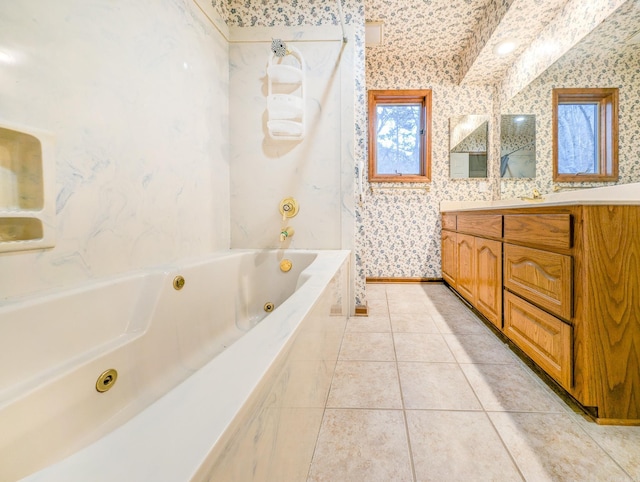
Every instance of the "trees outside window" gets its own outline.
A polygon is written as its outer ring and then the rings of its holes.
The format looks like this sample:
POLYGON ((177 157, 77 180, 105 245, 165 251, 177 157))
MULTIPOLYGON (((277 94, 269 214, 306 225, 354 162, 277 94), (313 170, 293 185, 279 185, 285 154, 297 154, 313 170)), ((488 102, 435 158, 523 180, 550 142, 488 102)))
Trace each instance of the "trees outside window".
POLYGON ((411 90, 381 91, 371 90, 368 97, 369 101, 369 180, 373 182, 429 182, 431 175, 430 162, 431 140, 431 90, 411 90))
POLYGON ((553 89, 553 149, 554 181, 615 181, 618 177, 617 141, 618 133, 618 89, 553 89))

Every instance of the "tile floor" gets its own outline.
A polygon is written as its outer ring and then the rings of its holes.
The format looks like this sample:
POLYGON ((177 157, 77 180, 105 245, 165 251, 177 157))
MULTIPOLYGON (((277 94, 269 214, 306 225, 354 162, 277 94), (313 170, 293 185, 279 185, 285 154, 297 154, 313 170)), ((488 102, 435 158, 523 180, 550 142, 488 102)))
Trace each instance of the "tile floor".
POLYGON ((442 284, 369 284, 367 288, 370 317, 350 318, 344 335, 307 481, 489 481, 607 481, 640 480, 640 427, 603 427, 587 420, 558 397, 451 292, 442 284))

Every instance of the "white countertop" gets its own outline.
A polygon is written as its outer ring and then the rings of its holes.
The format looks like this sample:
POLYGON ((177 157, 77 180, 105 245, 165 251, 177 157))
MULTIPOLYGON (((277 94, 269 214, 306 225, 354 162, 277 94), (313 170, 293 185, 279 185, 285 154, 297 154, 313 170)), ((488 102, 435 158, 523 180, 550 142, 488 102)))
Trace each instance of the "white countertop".
POLYGON ((440 201, 440 211, 478 210, 496 208, 513 208, 570 205, 575 204, 640 204, 640 183, 630 183, 599 188, 585 189, 579 189, 554 193, 542 194, 541 200, 525 200, 520 198, 489 201, 440 201))

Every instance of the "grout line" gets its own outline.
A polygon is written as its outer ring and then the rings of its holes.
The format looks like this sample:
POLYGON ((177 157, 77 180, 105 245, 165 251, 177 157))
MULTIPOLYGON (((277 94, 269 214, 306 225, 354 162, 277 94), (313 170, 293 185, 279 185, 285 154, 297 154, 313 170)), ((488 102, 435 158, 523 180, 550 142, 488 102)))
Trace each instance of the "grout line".
MULTIPOLYGON (((411 474, 412 472, 413 481, 417 482, 417 477, 416 473, 410 434, 408 425, 406 409, 402 387, 402 383, 399 370, 398 359, 395 342, 395 333, 393 329, 393 325, 391 322, 391 317, 389 314, 389 320, 391 328, 391 335, 395 361, 395 365, 398 382, 398 385, 401 402, 402 412, 405 429, 405 433, 409 455, 411 474)), ((389 308, 388 303, 388 294, 387 297, 387 309, 389 308)))

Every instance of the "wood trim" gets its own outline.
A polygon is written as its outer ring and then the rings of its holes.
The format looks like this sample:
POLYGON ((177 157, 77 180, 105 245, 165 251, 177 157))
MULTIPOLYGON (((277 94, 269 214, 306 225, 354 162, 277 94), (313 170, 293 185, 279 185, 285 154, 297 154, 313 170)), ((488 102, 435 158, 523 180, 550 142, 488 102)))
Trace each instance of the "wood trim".
POLYGON ((558 88, 552 90, 552 150, 553 182, 608 182, 617 181, 619 177, 618 162, 618 139, 619 135, 618 114, 619 97, 618 88, 596 88, 592 89, 578 88, 558 88), (599 155, 599 172, 595 174, 559 174, 558 169, 558 105, 564 102, 586 102, 599 104, 600 132, 598 142, 600 150, 599 155))
POLYGON ((413 277, 366 277, 366 283, 376 284, 377 283, 442 283, 444 279, 439 278, 413 277))
POLYGON ((390 182, 395 183, 414 182, 431 183, 432 123, 432 92, 429 88, 421 90, 368 90, 368 182, 390 182), (378 103, 408 103, 420 103, 422 107, 423 139, 420 152, 421 164, 421 173, 417 175, 377 175, 375 152, 376 126, 376 107, 378 103))
POLYGON ((366 305, 356 305, 355 310, 355 316, 368 316, 368 306, 366 305))

